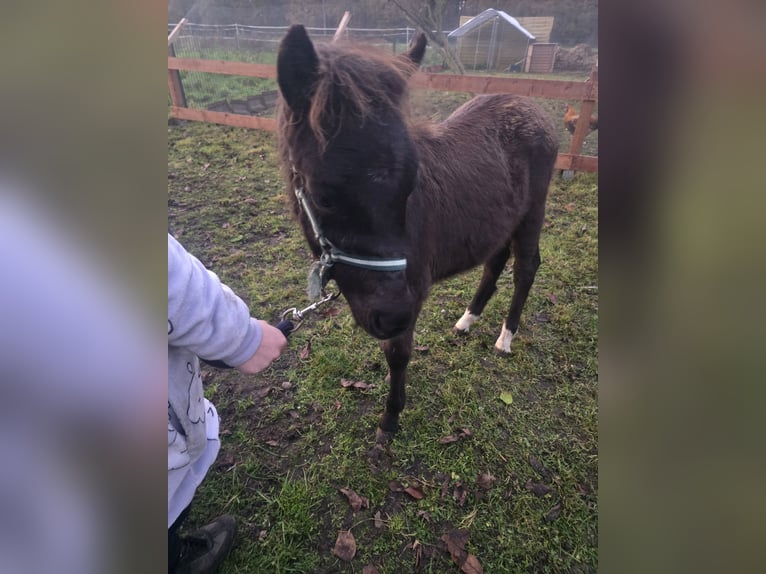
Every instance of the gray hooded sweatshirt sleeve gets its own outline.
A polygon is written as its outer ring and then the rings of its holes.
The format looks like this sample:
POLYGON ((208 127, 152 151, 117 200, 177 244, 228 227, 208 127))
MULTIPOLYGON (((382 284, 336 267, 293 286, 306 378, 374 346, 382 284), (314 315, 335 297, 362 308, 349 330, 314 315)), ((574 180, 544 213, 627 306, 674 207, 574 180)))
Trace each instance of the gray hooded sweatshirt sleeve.
POLYGON ((207 270, 199 260, 187 252, 177 240, 168 234, 168 520, 169 526, 190 502, 196 489, 214 460, 218 450, 218 420, 214 407, 204 398, 198 357, 213 360, 220 360, 234 367, 241 365, 254 354, 260 345, 262 334, 259 322, 251 316, 247 305, 211 271, 207 270))

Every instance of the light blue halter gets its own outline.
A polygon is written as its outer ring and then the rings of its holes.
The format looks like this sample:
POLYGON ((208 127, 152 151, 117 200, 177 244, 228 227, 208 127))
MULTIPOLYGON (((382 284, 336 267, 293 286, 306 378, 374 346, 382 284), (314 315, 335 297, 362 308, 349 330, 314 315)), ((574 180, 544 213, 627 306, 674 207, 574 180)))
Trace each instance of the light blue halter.
MULTIPOLYGON (((332 244, 323 233, 313 212, 310 207, 302 187, 296 186, 294 191, 301 208, 306 214, 311 224, 314 235, 322 250, 319 262, 322 268, 321 275, 325 277, 325 271, 337 263, 342 263, 369 270, 390 272, 406 270, 407 262, 406 258, 386 259, 356 256, 347 254, 332 244)), ((327 281, 323 279, 323 286, 327 281)))

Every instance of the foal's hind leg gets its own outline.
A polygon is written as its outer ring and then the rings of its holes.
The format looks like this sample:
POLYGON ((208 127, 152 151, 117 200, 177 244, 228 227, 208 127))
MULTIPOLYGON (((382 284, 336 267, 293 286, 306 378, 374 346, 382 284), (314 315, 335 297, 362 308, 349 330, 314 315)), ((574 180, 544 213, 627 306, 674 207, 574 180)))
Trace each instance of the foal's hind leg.
POLYGON ((376 436, 376 442, 380 443, 389 442, 398 429, 399 415, 404 408, 406 397, 405 393, 406 371, 411 356, 414 326, 403 333, 393 338, 381 342, 380 345, 384 352, 389 369, 389 393, 384 413, 380 421, 376 436))
POLYGON ((478 320, 487 303, 496 290, 496 283, 505 266, 510 254, 510 243, 506 245, 485 263, 483 274, 478 288, 470 304, 463 315, 457 322, 453 328, 453 331, 459 333, 467 333, 474 322, 478 320))
POLYGON ((502 353, 510 353, 511 341, 518 331, 521 314, 541 261, 539 251, 539 225, 523 226, 514 237, 513 244, 514 259, 513 272, 514 292, 509 312, 503 323, 501 333, 495 344, 495 349, 502 353))

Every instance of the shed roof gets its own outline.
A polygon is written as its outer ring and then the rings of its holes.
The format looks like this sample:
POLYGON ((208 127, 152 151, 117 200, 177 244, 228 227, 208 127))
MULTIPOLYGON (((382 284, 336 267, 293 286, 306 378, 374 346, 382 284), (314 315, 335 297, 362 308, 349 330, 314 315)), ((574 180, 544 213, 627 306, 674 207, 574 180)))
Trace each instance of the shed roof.
POLYGON ((536 37, 527 30, 514 18, 503 11, 490 8, 485 10, 448 34, 448 37, 452 38, 461 37, 472 30, 480 26, 484 23, 495 18, 500 18, 502 19, 528 37, 529 39, 534 40, 536 37))
POLYGON ((518 17, 517 20, 522 26, 535 36, 536 42, 549 43, 554 23, 554 17, 518 17))

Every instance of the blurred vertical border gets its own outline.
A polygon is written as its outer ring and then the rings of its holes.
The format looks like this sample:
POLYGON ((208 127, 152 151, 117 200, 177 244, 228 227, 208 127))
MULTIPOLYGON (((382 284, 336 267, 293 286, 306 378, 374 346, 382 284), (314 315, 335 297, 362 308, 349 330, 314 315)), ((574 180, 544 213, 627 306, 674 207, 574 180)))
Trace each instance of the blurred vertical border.
POLYGON ((11 0, 3 5, 0 21, 0 247, 0 425, 4 463, 0 469, 0 570, 7 572, 161 572, 165 570, 166 477, 162 444, 166 374, 164 345, 166 329, 166 148, 167 112, 166 53, 167 5, 153 0, 115 1, 27 2, 11 0))
POLYGON ((763 171, 765 155, 766 11, 762 2, 703 2, 603 2, 599 15, 601 80, 599 205, 600 221, 600 495, 599 499, 600 569, 605 572, 687 572, 760 571, 765 561, 764 426, 766 336, 761 332, 766 308, 763 301, 765 182, 763 171))

